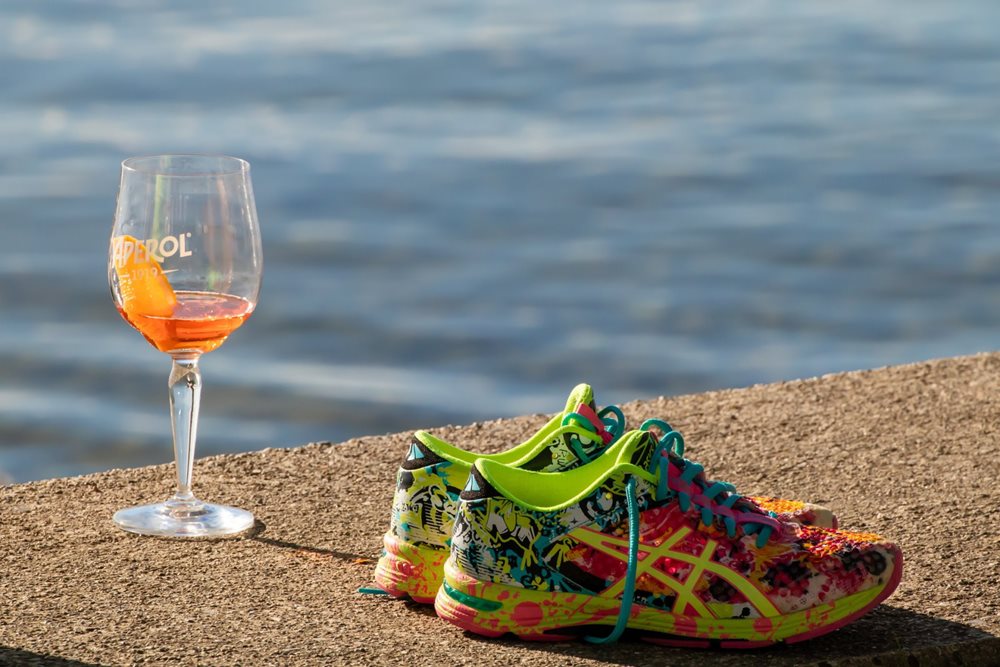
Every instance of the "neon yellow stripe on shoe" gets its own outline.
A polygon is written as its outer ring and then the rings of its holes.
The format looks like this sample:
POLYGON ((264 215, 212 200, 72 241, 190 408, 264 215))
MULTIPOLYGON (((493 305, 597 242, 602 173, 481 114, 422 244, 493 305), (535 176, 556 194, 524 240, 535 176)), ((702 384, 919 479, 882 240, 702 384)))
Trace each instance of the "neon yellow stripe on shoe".
MULTIPOLYGON (((690 604, 700 616, 714 618, 707 606, 694 594, 693 588, 706 570, 722 579, 739 591, 757 609, 761 616, 770 617, 779 616, 780 612, 768 598, 749 581, 738 573, 727 567, 711 560, 717 544, 714 540, 708 540, 701 554, 696 556, 672 548, 679 543, 692 531, 689 527, 682 527, 657 547, 639 543, 637 576, 646 575, 674 591, 678 595, 677 608, 683 609, 682 601, 690 604), (682 583, 662 573, 653 566, 663 557, 693 565, 693 570, 682 583)), ((569 534, 575 539, 603 553, 626 562, 628 557, 626 540, 587 528, 580 528, 569 534)), ((624 583, 619 581, 601 595, 607 597, 619 597, 624 583)))

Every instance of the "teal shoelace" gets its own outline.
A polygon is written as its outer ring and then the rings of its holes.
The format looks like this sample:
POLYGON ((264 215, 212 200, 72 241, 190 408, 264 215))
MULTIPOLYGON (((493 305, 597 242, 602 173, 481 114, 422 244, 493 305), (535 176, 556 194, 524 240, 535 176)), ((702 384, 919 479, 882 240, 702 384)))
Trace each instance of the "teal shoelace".
POLYGON ((586 641, 596 644, 604 644, 616 642, 621 636, 626 628, 630 615, 634 599, 637 567, 638 563, 639 531, 640 524, 638 504, 636 496, 636 483, 634 477, 630 477, 626 486, 626 496, 629 525, 629 551, 625 583, 622 596, 622 602, 616 624, 610 633, 606 637, 584 636, 586 641))
MULTIPOLYGON (((663 432, 655 447, 648 470, 657 475, 656 501, 664 499, 669 489, 676 491, 681 509, 686 513, 693 503, 700 508, 701 522, 710 526, 718 513, 723 518, 728 537, 735 538, 737 526, 747 535, 757 534, 756 547, 762 548, 775 530, 781 527, 773 515, 756 513, 748 509, 736 507, 736 503, 742 498, 731 484, 705 480, 702 466, 683 458, 684 446, 683 436, 663 420, 651 419, 643 423, 640 429, 645 431, 654 426, 663 432), (671 453, 681 459, 682 466, 672 465, 669 457, 671 453), (727 494, 720 502, 715 500, 723 493, 727 494)), ((585 636, 588 642, 599 644, 616 642, 626 629, 634 601, 639 545, 640 520, 635 477, 630 475, 626 484, 626 503, 629 525, 629 547, 627 568, 618 618, 612 631, 605 637, 585 636)))
POLYGON ((658 498, 662 498, 669 487, 676 491, 682 511, 687 512, 693 503, 700 508, 702 523, 707 526, 712 524, 717 514, 721 515, 729 537, 735 539, 738 525, 746 535, 757 534, 756 548, 763 548, 773 531, 780 528, 772 513, 757 514, 746 508, 736 507, 743 496, 737 493, 734 485, 725 482, 705 480, 703 466, 684 457, 685 446, 683 436, 664 421, 659 419, 648 419, 639 428, 647 431, 654 426, 664 434, 658 441, 658 447, 665 453, 659 462, 660 470, 657 493, 658 498), (682 462, 674 469, 681 472, 679 479, 669 474, 669 453, 673 453, 682 462), (672 478, 676 481, 672 485, 668 484, 672 478))

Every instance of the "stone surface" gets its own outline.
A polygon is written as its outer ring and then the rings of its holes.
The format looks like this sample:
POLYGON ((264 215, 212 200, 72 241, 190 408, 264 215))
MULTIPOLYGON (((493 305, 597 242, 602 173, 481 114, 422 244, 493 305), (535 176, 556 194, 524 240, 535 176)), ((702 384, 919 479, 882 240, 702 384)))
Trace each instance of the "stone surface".
MULTIPOLYGON (((686 435, 689 457, 704 464, 712 477, 734 482, 741 491, 813 500, 833 506, 846 527, 882 533, 901 544, 906 560, 903 580, 895 595, 870 615, 831 635, 796 645, 746 652, 702 652, 663 648, 629 640, 610 647, 573 643, 538 644, 475 638, 437 619, 430 608, 355 592, 370 580, 388 518, 395 468, 407 449, 408 434, 365 437, 339 445, 319 444, 198 460, 194 476, 201 497, 253 509, 259 520, 255 533, 237 540, 180 542, 133 536, 115 529, 109 518, 117 507, 163 499, 172 488, 172 466, 156 466, 0 488, 0 663, 74 665, 168 664, 175 665, 473 664, 867 665, 1000 664, 1000 459, 1000 354, 990 354, 748 388, 637 402, 623 406, 631 421, 662 415, 686 435)), ((540 415, 433 431, 467 446, 492 451, 517 442, 546 419, 540 415)), ((549 408, 562 407, 559 395, 549 408)))

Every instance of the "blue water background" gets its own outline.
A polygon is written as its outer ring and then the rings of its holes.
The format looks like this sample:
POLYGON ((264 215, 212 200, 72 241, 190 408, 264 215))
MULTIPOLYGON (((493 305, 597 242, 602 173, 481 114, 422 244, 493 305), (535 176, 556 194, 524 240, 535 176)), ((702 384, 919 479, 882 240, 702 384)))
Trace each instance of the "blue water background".
POLYGON ((114 311, 106 283, 106 251, 122 157, 161 152, 220 152, 250 159, 265 243, 265 282, 257 314, 221 349, 206 357, 199 454, 240 451, 558 409, 568 388, 582 379, 595 384, 600 403, 734 386, 997 349, 1000 302, 1000 2, 553 2, 489 0, 336 3, 304 0, 271 2, 4 0, 0 19, 0 470, 16 481, 170 461, 166 357, 150 348, 114 311))

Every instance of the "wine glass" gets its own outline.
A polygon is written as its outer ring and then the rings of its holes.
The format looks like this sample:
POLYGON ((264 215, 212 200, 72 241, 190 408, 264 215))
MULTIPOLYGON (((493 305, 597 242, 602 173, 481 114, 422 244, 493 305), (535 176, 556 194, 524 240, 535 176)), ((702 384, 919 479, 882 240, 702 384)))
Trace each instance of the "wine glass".
POLYGON ((202 382, 198 364, 201 355, 219 347, 251 314, 256 306, 262 273, 262 252, 248 161, 232 157, 204 155, 163 155, 124 159, 109 253, 108 275, 113 298, 121 316, 159 350, 172 356, 172 367, 168 381, 177 478, 176 493, 165 502, 122 509, 112 519, 121 528, 135 533, 173 537, 215 537, 239 533, 253 526, 254 516, 245 510, 202 502, 190 492, 202 382))

